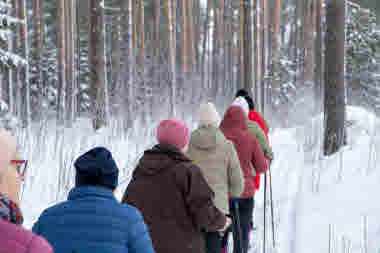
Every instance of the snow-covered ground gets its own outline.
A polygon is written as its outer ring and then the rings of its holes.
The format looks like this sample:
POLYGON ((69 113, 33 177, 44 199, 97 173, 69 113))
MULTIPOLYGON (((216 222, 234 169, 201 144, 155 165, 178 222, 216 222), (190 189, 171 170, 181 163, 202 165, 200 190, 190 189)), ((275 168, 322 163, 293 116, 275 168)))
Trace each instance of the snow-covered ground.
MULTIPOLYGON (((380 248, 380 210, 380 202, 376 197, 380 189, 380 165, 377 160, 380 154, 380 133, 375 133, 380 127, 380 120, 361 108, 349 107, 347 117, 349 121, 348 136, 348 144, 340 153, 326 159, 322 156, 320 150, 322 138, 321 125, 323 121, 322 116, 318 117, 302 126, 289 129, 277 129, 270 134, 271 141, 275 154, 275 159, 272 166, 273 200, 275 215, 277 252, 285 253, 298 253, 329 252, 329 240, 333 252, 379 252, 380 248)), ((92 129, 83 127, 87 122, 79 122, 76 128, 62 132, 50 132, 51 127, 37 131, 38 135, 29 135, 29 139, 23 138, 26 158, 31 160, 31 167, 28 173, 22 199, 22 209, 26 219, 25 226, 30 228, 43 209, 65 199, 74 181, 72 162, 79 154, 96 145, 102 145, 110 148, 122 170, 121 177, 121 185, 117 193, 119 199, 127 184, 135 163, 145 148, 152 145, 154 140, 154 127, 134 126, 137 130, 126 135, 121 135, 117 125, 108 130, 95 134, 90 134, 92 129)), ((259 230, 254 234, 257 243, 249 252, 262 252, 263 220, 263 182, 262 188, 256 197, 255 223, 259 230)), ((268 241, 271 240, 270 222, 268 222, 268 241)), ((272 252, 269 241, 267 252, 272 252)), ((191 118, 188 123, 193 122, 191 118)))
MULTIPOLYGON (((323 121, 321 116, 301 127, 276 131, 270 136, 276 157, 272 166, 273 196, 274 200, 277 243, 277 252, 293 253, 298 252, 306 253, 335 252, 380 252, 380 203, 377 198, 380 191, 380 165, 378 159, 380 152, 380 135, 375 132, 380 126, 380 120, 370 113, 360 108, 348 107, 347 118, 349 122, 348 135, 348 145, 337 154, 326 159, 322 156, 320 150, 322 138, 321 125, 323 121)), ((258 208, 255 214, 255 221, 259 228, 257 236, 262 239, 263 215, 263 190, 257 196, 258 208)), ((271 230, 267 238, 271 239, 271 230)))

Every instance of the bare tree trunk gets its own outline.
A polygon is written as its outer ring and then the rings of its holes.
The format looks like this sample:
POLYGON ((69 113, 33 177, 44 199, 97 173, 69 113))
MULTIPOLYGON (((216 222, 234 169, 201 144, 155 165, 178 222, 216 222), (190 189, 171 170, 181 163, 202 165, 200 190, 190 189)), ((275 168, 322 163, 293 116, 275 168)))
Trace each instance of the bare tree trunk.
POLYGON ((145 28, 144 15, 144 11, 143 0, 139 0, 138 5, 138 14, 139 34, 139 54, 137 62, 139 66, 139 67, 143 69, 144 62, 145 56, 145 28))
POLYGON ((326 13, 327 29, 325 41, 326 49, 325 86, 325 128, 324 151, 324 155, 330 155, 336 153, 344 144, 345 99, 345 82, 344 78, 345 66, 344 52, 345 40, 345 18, 346 0, 326 0, 326 13))
POLYGON ((36 117, 33 117, 37 120, 41 119, 42 108, 43 94, 44 87, 43 86, 43 81, 41 65, 44 45, 44 16, 43 18, 44 12, 43 8, 44 0, 33 0, 33 11, 34 15, 33 22, 33 47, 35 48, 35 52, 33 56, 35 71, 33 80, 30 81, 36 85, 37 89, 36 101, 34 104, 32 114, 36 117))
POLYGON ((253 80, 254 92, 253 96, 255 102, 258 102, 259 90, 259 70, 258 66, 259 62, 259 48, 258 39, 259 35, 258 22, 259 16, 258 18, 257 4, 257 0, 253 0, 253 30, 253 50, 254 54, 253 65, 253 80))
POLYGON ((251 0, 244 0, 243 13, 244 11, 243 18, 243 25, 244 33, 243 50, 244 64, 242 69, 244 74, 243 75, 244 78, 241 87, 244 87, 252 96, 252 83, 253 85, 252 65, 252 17, 251 13, 252 9, 251 0))
POLYGON ((73 4, 73 0, 66 0, 64 8, 65 8, 64 14, 65 16, 65 24, 64 26, 66 35, 64 43, 65 43, 65 56, 66 84, 67 109, 66 118, 66 122, 67 126, 71 127, 73 123, 74 119, 74 115, 76 110, 75 105, 75 96, 72 95, 75 94, 74 71, 73 65, 74 61, 74 40, 73 17, 75 17, 74 13, 73 4))
POLYGON ((205 20, 204 27, 203 44, 201 69, 202 75, 202 83, 205 84, 206 84, 206 76, 205 78, 206 72, 206 68, 207 70, 206 64, 206 60, 207 50, 208 40, 210 40, 209 35, 209 23, 210 15, 209 15, 211 8, 211 1, 207 1, 206 17, 205 20))
POLYGON ((104 11, 101 5, 102 0, 94 0, 90 1, 89 8, 90 14, 89 37, 89 52, 90 82, 92 86, 92 99, 94 111, 93 126, 95 130, 99 129, 107 124, 106 105, 106 95, 105 74, 104 43, 104 28, 103 24, 104 20, 104 11))
POLYGON ((316 25, 315 60, 315 74, 314 72, 315 78, 314 91, 315 113, 317 113, 321 112, 322 108, 321 109, 322 101, 322 86, 323 74, 322 69, 323 63, 322 61, 323 57, 323 53, 322 46, 323 48, 322 33, 322 8, 323 0, 314 0, 314 1, 316 8, 316 25))
POLYGON ((168 38, 169 59, 170 77, 171 104, 170 108, 171 112, 169 113, 173 116, 176 116, 176 112, 175 108, 176 102, 176 84, 177 80, 176 65, 176 33, 175 29, 176 25, 175 10, 173 7, 173 0, 165 0, 165 11, 166 23, 168 38))
POLYGON ((58 52, 57 56, 58 66, 57 72, 58 76, 58 102, 57 119, 59 124, 63 124, 66 117, 66 103, 67 99, 66 92, 66 72, 67 74, 65 61, 66 55, 65 40, 66 36, 65 29, 65 1, 59 1, 57 5, 57 48, 58 52))
POLYGON ((186 12, 187 14, 187 6, 186 2, 189 0, 179 0, 181 13, 180 18, 180 36, 181 58, 180 56, 181 62, 180 61, 181 66, 182 74, 183 75, 188 72, 189 69, 188 64, 188 54, 187 50, 188 46, 186 45, 190 42, 188 41, 187 28, 188 24, 186 23, 188 22, 186 12))
POLYGON ((265 93, 266 85, 266 50, 265 46, 266 42, 266 9, 265 0, 260 0, 261 15, 260 16, 261 36, 261 41, 260 39, 261 45, 261 67, 261 84, 260 101, 261 106, 260 110, 264 115, 265 104, 266 102, 265 97, 266 91, 265 93))
POLYGON ((194 70, 195 64, 195 55, 194 34, 194 11, 193 13, 194 5, 193 0, 186 0, 186 4, 187 4, 186 8, 187 16, 187 27, 186 31, 188 40, 187 48, 188 62, 189 71, 191 74, 194 70))
MULTIPOLYGON (((120 93, 118 97, 126 110, 127 114, 124 121, 124 129, 128 129, 132 125, 134 116, 133 115, 133 95, 134 73, 134 66, 135 58, 133 43, 133 33, 134 29, 133 20, 133 12, 132 8, 134 0, 120 0, 121 12, 121 41, 120 46, 121 46, 120 69, 121 69, 120 78, 121 85, 120 89, 120 93)), ((119 112, 124 113, 123 106, 119 112)))
MULTIPOLYGON (((15 87, 18 91, 18 88, 16 88, 17 84, 17 69, 10 68, 9 71, 9 83, 8 90, 9 112, 13 114, 15 113, 17 109, 16 105, 17 101, 17 99, 15 99, 15 87)), ((13 24, 11 27, 11 31, 13 31, 9 34, 8 47, 8 51, 11 53, 15 53, 17 48, 17 26, 13 24)), ((8 12, 10 16, 17 16, 16 12, 17 8, 17 0, 11 0, 11 8, 8 12)))
MULTIPOLYGON (((271 25, 270 38, 269 40, 271 44, 270 62, 270 71, 271 89, 279 89, 281 84, 280 73, 280 50, 279 31, 281 12, 281 0, 271 1, 272 4, 270 9, 271 13, 271 25)), ((268 99, 269 100, 273 99, 269 90, 268 99)), ((271 101, 268 103, 272 104, 271 101)))
POLYGON ((110 95, 114 98, 120 86, 121 74, 120 72, 121 68, 120 64, 121 56, 120 34, 121 32, 121 11, 123 3, 123 0, 116 0, 112 2, 112 6, 114 10, 112 14, 112 33, 111 31, 112 40, 111 67, 112 65, 111 74, 111 85, 110 90, 114 92, 110 95))
POLYGON ((304 57, 305 55, 304 65, 304 69, 303 73, 304 77, 305 85, 312 87, 312 85, 314 74, 314 50, 313 52, 314 44, 315 21, 315 11, 314 0, 306 0, 305 3, 305 12, 304 39, 305 47, 304 45, 305 50, 304 57))
POLYGON ((194 46, 195 54, 196 70, 199 74, 201 68, 202 68, 201 62, 200 51, 199 46, 200 48, 201 38, 201 0, 194 0, 194 17, 195 15, 194 22, 194 46))
POLYGON ((19 0, 18 10, 19 12, 19 18, 25 22, 22 24, 20 24, 20 56, 26 59, 27 63, 24 67, 19 70, 19 77, 20 97, 24 98, 20 100, 20 114, 23 126, 26 127, 30 126, 30 96, 29 73, 29 56, 28 35, 27 31, 28 25, 28 18, 26 14, 27 7, 26 4, 26 0, 19 0))

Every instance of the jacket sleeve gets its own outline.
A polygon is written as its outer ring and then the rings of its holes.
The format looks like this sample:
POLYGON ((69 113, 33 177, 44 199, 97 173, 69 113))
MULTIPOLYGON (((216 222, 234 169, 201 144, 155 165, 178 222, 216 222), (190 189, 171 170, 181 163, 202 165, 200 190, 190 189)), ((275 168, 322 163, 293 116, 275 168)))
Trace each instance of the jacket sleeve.
POLYGON ((269 144, 268 140, 266 138, 264 131, 259 127, 257 123, 249 121, 248 124, 248 129, 251 134, 256 138, 262 151, 264 154, 264 156, 270 160, 273 160, 273 153, 272 149, 269 144))
POLYGON ((43 216, 43 212, 39 218, 36 223, 35 222, 32 228, 32 232, 38 235, 41 235, 42 231, 41 230, 41 217, 43 216))
POLYGON ((30 243, 27 251, 25 252, 30 253, 53 253, 53 250, 49 243, 44 239, 41 237, 34 235, 30 243))
POLYGON ((214 193, 208 185, 201 172, 200 168, 192 163, 184 172, 186 172, 179 177, 182 177, 176 180, 180 182, 183 191, 185 203, 190 215, 192 216, 193 221, 199 230, 213 231, 217 231, 223 228, 225 224, 226 220, 225 216, 221 211, 217 209, 213 203, 214 193))
POLYGON ((252 138, 253 145, 251 146, 253 147, 251 161, 257 173, 263 173, 267 171, 268 169, 268 163, 266 158, 265 157, 263 152, 262 152, 258 142, 255 138, 252 138))
POLYGON ((148 230, 147 226, 144 221, 142 216, 139 211, 135 208, 131 207, 134 212, 135 212, 134 216, 136 217, 136 222, 133 223, 135 224, 131 224, 129 228, 130 234, 128 245, 128 252, 133 253, 154 253, 154 251, 151 239, 148 230))
POLYGON ((233 144, 229 142, 228 148, 229 146, 229 156, 228 173, 228 177, 229 191, 232 197, 237 198, 243 193, 244 189, 244 180, 243 171, 241 168, 239 159, 236 151, 233 144))

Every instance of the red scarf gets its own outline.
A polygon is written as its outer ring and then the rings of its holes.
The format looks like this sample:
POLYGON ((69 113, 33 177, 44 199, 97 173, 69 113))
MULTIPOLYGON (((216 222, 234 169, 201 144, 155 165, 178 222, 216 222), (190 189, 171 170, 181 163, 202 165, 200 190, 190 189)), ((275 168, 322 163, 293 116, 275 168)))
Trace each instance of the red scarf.
MULTIPOLYGON (((259 113, 253 110, 250 110, 249 113, 248 117, 250 121, 252 121, 258 124, 265 134, 268 141, 269 142, 268 134, 268 130, 264 120, 263 119, 259 113)), ((254 181, 256 191, 257 190, 259 190, 260 186, 260 174, 256 174, 254 181)))
POLYGON ((17 205, 6 197, 2 195, 0 195, 0 219, 10 222, 17 225, 21 225, 23 222, 23 217, 19 208, 17 205))

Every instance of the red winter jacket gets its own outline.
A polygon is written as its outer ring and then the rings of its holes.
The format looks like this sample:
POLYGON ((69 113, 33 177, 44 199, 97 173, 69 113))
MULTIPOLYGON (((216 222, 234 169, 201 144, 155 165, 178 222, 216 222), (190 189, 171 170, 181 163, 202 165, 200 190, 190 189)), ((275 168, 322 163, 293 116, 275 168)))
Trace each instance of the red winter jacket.
MULTIPOLYGON (((259 113, 253 110, 250 110, 249 113, 249 120, 250 120, 257 123, 264 132, 269 143, 268 132, 268 127, 262 117, 259 113)), ((260 187, 260 174, 256 174, 254 181, 255 187, 257 191, 260 187)))
POLYGON ((234 145, 239 157, 241 167, 243 171, 245 182, 244 191, 240 198, 251 198, 255 193, 255 188, 251 163, 256 169, 256 173, 264 173, 268 168, 267 161, 255 137, 249 133, 245 113, 239 106, 231 106, 226 112, 220 126, 221 130, 227 139, 231 141, 234 145))
POLYGON ((250 110, 249 113, 249 120, 250 120, 257 123, 264 132, 268 141, 269 141, 268 136, 268 127, 262 117, 259 113, 253 110, 250 110))

